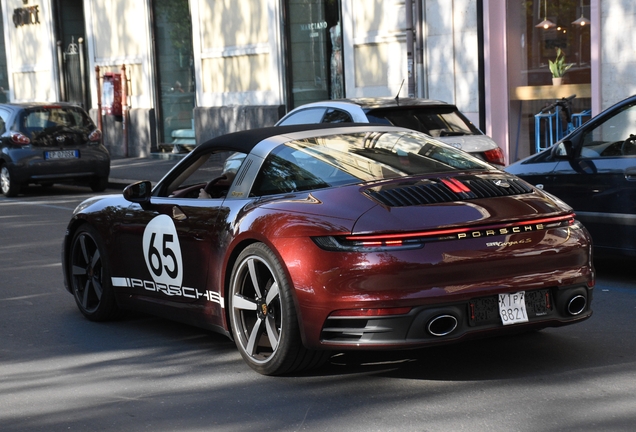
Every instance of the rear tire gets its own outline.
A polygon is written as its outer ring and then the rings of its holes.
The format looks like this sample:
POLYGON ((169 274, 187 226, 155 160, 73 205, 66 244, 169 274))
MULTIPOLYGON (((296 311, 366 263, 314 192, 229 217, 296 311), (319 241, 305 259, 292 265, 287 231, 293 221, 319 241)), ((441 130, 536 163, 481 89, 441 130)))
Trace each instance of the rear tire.
POLYGON ((272 251, 263 243, 256 243, 245 248, 238 258, 232 272, 229 297, 229 311, 234 339, 242 357, 251 368, 264 375, 278 375, 300 371, 321 366, 329 357, 329 352, 309 350, 302 345, 297 315, 295 309, 290 286, 282 266, 272 251))
POLYGON ((108 185, 108 177, 99 177, 90 182, 90 186, 93 192, 101 192, 105 191, 108 185))
POLYGON ((109 263, 103 241, 96 229, 89 225, 85 224, 78 229, 73 237, 70 250, 68 275, 70 280, 69 284, 80 312, 88 319, 94 321, 106 321, 120 317, 120 312, 115 299, 111 281, 109 263))
POLYGON ((20 185, 13 181, 12 175, 10 169, 6 164, 2 164, 0 168, 0 188, 3 194, 7 197, 14 197, 19 194, 20 189, 20 185))

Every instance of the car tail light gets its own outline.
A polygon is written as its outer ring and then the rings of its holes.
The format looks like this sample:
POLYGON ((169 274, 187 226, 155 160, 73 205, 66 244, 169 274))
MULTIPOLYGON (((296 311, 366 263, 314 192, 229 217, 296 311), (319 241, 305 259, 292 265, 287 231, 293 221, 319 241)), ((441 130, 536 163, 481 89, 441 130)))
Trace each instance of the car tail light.
POLYGON ((401 315, 408 314, 412 308, 408 307, 400 307, 396 308, 367 308, 344 310, 337 310, 330 314, 331 317, 375 317, 382 316, 401 315))
POLYGON ((505 161, 503 152, 502 151, 498 146, 496 149, 489 150, 484 152, 484 156, 487 162, 494 164, 503 165, 505 165, 505 161))
POLYGON ((99 129, 95 129, 90 133, 88 137, 89 141, 94 142, 100 141, 102 138, 102 133, 99 129))
POLYGON ((23 134, 22 133, 16 132, 11 135, 11 141, 16 144, 21 146, 30 144, 31 142, 30 138, 23 134))
POLYGON ((574 212, 565 215, 534 219, 513 223, 506 223, 468 227, 436 229, 416 232, 381 234, 311 237, 313 241, 322 249, 330 251, 353 252, 377 252, 391 250, 398 250, 415 249, 423 247, 425 243, 450 240, 460 240, 483 237, 521 234, 539 230, 544 230, 561 227, 568 227, 574 224, 574 212))

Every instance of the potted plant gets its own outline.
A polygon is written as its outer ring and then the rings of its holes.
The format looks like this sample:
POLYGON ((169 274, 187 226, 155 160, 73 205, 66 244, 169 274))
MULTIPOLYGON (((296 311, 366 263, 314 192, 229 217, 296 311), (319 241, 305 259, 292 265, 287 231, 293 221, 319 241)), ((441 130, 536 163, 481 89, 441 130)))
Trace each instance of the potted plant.
POLYGON ((571 63, 565 63, 565 57, 561 49, 557 47, 557 53, 556 57, 554 61, 549 60, 549 68, 552 74, 553 85, 557 86, 561 84, 562 78, 567 71, 575 64, 571 63))

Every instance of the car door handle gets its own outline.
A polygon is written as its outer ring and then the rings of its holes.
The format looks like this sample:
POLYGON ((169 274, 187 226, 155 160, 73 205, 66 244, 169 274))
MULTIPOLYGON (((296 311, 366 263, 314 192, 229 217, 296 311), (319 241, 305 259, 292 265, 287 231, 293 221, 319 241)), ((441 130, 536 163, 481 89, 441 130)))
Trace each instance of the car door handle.
POLYGON ((625 170, 625 179, 628 181, 636 181, 636 167, 630 167, 625 170))

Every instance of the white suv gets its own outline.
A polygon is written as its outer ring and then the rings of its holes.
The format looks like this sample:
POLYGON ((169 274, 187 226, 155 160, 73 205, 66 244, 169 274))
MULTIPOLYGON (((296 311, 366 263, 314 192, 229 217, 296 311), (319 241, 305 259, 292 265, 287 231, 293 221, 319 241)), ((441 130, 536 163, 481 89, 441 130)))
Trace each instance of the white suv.
POLYGON ((461 149, 500 168, 505 165, 503 152, 492 139, 484 134, 469 121, 454 105, 434 100, 411 98, 357 98, 331 100, 306 104, 292 110, 279 121, 276 126, 300 124, 355 122, 353 123, 375 123, 388 124, 420 131, 456 148, 461 149))

